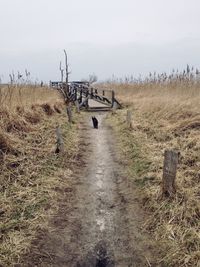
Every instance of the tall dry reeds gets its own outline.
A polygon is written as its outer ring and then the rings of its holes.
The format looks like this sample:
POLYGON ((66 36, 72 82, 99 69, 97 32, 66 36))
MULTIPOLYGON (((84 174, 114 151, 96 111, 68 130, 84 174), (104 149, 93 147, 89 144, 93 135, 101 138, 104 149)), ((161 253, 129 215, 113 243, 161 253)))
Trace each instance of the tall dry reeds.
MULTIPOLYGON (((0 266, 12 266, 16 264, 20 261, 20 255, 26 252, 35 234, 38 229, 44 227, 45 221, 44 214, 48 215, 50 211, 47 207, 47 203, 51 203, 51 207, 56 209, 56 205, 54 199, 56 195, 54 188, 62 183, 62 177, 59 178, 59 171, 64 173, 64 168, 61 170, 62 161, 55 155, 55 127, 59 123, 68 138, 65 144, 68 154, 65 158, 67 162, 72 152, 72 141, 75 135, 72 134, 74 130, 73 127, 67 125, 65 112, 62 112, 62 99, 57 91, 44 87, 14 85, 0 86, 0 266), (54 176, 54 170, 58 170, 58 175, 54 176)), ((66 172, 70 171, 65 167, 66 172)))
POLYGON ((18 84, 14 85, 8 84, 9 85, 0 86, 0 107, 1 109, 8 108, 15 108, 18 106, 23 107, 27 107, 31 105, 37 104, 41 104, 45 102, 50 103, 54 103, 57 101, 61 100, 61 98, 57 91, 48 87, 42 87, 31 85, 22 85, 18 84))
MULTIPOLYGON (((169 82, 157 82, 151 81, 147 82, 104 84, 105 87, 114 89, 119 100, 132 111, 132 129, 126 130, 126 136, 122 130, 123 147, 132 160, 131 170, 134 170, 133 179, 140 189, 141 202, 150 215, 148 219, 144 224, 143 228, 150 232, 158 242, 165 245, 165 249, 161 255, 160 262, 166 266, 200 266, 200 204, 199 200, 200 184, 200 85, 199 81, 193 79, 189 80, 174 79, 169 82), (177 183, 177 194, 173 200, 165 199, 161 200, 160 196, 164 151, 167 149, 174 149, 180 151, 180 161, 178 166, 177 183), (137 157, 133 156, 137 153, 137 157)), ((127 112, 123 110, 118 112, 119 116, 118 121, 118 127, 121 128, 127 112)))

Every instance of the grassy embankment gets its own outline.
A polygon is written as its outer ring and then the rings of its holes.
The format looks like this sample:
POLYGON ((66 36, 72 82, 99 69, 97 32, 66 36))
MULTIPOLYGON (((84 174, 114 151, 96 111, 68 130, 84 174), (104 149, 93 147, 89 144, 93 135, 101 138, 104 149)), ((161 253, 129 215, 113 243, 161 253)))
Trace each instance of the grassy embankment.
POLYGON ((1 88, 0 93, 0 192, 0 266, 11 266, 19 261, 22 254, 27 252, 36 232, 40 229, 44 229, 49 216, 56 211, 58 207, 56 201, 57 192, 62 186, 67 184, 67 178, 70 173, 69 164, 74 162, 77 149, 74 145, 77 140, 77 125, 67 123, 67 119, 62 100, 57 92, 48 88, 22 87, 11 87, 10 89, 6 88, 1 88), (63 134, 65 145, 65 152, 63 156, 59 156, 54 153, 56 145, 55 128, 59 124, 63 134))
POLYGON ((174 82, 168 85, 160 84, 122 85, 117 85, 113 84, 112 87, 116 90, 118 99, 128 107, 126 108, 132 110, 132 129, 128 129, 125 122, 126 118, 126 109, 117 112, 118 116, 112 116, 111 120, 117 133, 123 152, 124 156, 128 163, 130 174, 139 190, 141 203, 148 214, 148 220, 143 224, 143 229, 151 233, 154 237, 165 249, 160 257, 160 262, 166 266, 200 266, 200 159, 200 85, 188 82, 174 82), (165 149, 177 149, 181 154, 177 177, 177 193, 174 199, 170 200, 166 199, 161 199, 161 186, 164 152, 165 149))

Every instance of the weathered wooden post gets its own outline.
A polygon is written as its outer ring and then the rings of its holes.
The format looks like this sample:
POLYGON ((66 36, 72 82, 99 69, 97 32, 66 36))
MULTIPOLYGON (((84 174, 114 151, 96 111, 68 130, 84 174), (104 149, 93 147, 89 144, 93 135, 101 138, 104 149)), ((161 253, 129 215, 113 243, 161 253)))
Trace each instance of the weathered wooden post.
POLYGON ((117 111, 118 106, 116 102, 114 102, 112 109, 112 113, 110 114, 115 115, 117 114, 116 109, 117 111))
POLYGON ((75 101, 77 101, 77 88, 75 88, 74 84, 73 87, 73 92, 75 97, 74 98, 75 101))
POLYGON ((93 99, 93 88, 89 89, 91 90, 91 99, 93 99))
POLYGON ((166 150, 164 154, 164 163, 163 170, 162 189, 162 196, 165 197, 169 197, 173 196, 176 192, 176 186, 175 182, 177 170, 178 161, 179 157, 179 153, 175 151, 170 150, 166 150))
POLYGON ((89 95, 89 90, 87 89, 86 93, 86 97, 85 106, 87 110, 89 106, 89 99, 88 101, 89 95))
POLYGON ((80 99, 79 97, 80 100, 79 100, 81 104, 82 102, 83 91, 81 87, 80 95, 80 99))
POLYGON ((56 148, 55 153, 63 153, 64 151, 64 144, 60 128, 58 125, 56 128, 56 140, 57 138, 56 144, 56 148))
POLYGON ((75 101, 76 111, 78 113, 80 113, 80 109, 78 100, 75 101))
POLYGON ((132 111, 128 110, 127 111, 126 121, 129 128, 132 128, 132 119, 131 112, 132 111))
POLYGON ((71 106, 68 106, 67 109, 68 122, 71 123, 72 123, 72 111, 71 106))
POLYGON ((112 91, 112 101, 111 99, 112 103, 112 106, 110 107, 113 107, 115 100, 115 93, 116 92, 112 91))

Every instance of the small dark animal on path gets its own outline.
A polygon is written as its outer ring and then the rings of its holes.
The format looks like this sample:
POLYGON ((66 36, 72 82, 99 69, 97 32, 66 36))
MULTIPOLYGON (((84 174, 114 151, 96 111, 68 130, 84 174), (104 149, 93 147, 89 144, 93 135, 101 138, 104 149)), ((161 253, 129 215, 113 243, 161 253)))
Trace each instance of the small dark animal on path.
POLYGON ((93 125, 94 128, 97 129, 98 129, 98 121, 96 117, 92 117, 93 125))

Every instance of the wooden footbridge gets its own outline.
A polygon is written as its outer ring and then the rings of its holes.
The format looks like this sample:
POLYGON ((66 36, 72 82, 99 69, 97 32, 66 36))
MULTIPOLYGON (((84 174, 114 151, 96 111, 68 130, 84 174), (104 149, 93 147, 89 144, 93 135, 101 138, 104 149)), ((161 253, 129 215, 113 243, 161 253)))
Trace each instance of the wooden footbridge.
POLYGON ((61 91, 64 96, 68 101, 76 103, 79 107, 80 108, 84 108, 88 109, 89 107, 89 100, 92 99, 92 100, 102 104, 102 108, 104 107, 108 109, 116 108, 120 108, 121 107, 120 103, 116 100, 115 96, 115 92, 112 90, 108 90, 96 88, 92 87, 88 82, 74 81, 72 82, 65 83, 61 82, 50 82, 51 87, 61 91))

